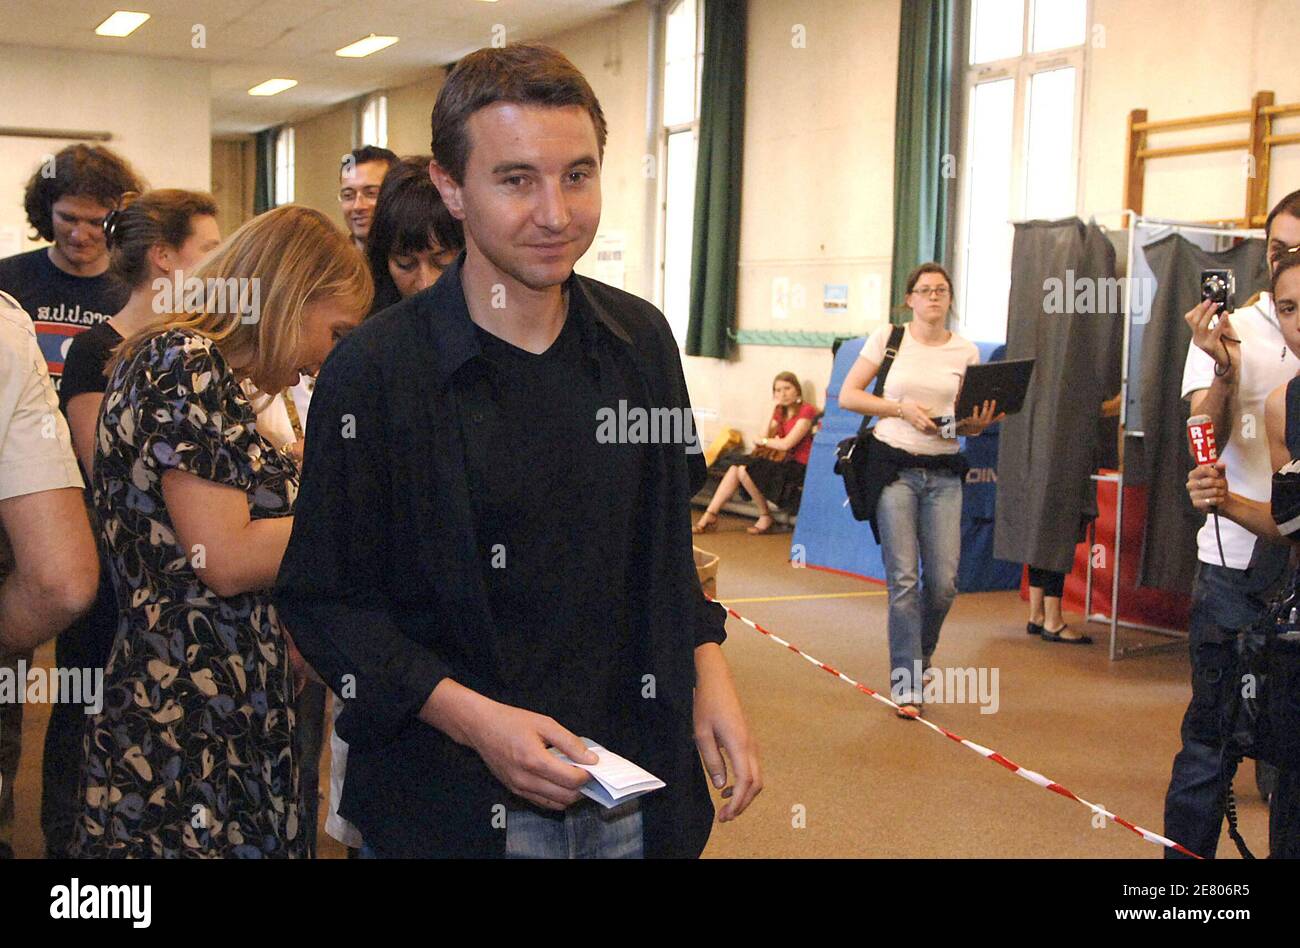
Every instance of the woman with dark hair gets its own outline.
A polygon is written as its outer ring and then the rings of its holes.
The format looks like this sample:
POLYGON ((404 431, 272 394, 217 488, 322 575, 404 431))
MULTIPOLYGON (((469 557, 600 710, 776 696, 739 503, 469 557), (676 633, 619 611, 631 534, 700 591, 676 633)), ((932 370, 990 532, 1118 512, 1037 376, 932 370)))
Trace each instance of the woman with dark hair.
POLYGON ((953 283, 941 264, 930 262, 915 268, 907 282, 906 301, 914 316, 902 334, 881 396, 866 391, 884 362, 893 326, 886 325, 871 335, 842 385, 839 404, 852 411, 880 417, 874 428, 873 462, 888 464, 894 477, 879 495, 876 518, 888 588, 892 696, 901 718, 919 716, 925 680, 944 620, 955 597, 961 542, 962 480, 968 466, 959 451, 956 435, 976 436, 999 419, 992 403, 955 426, 955 433, 942 431, 938 422, 954 415, 957 394, 967 368, 980 360, 976 346, 948 328, 953 283))
POLYGON ((376 289, 374 311, 383 309, 432 285, 464 246, 462 226, 448 211, 429 175, 430 155, 405 157, 385 175, 371 224, 366 251, 376 289))
POLYGON ((759 439, 754 454, 735 456, 707 508, 692 529, 697 534, 715 529, 719 511, 742 486, 758 508, 760 515, 753 526, 746 530, 751 534, 767 533, 772 525, 768 502, 778 507, 786 507, 802 483, 812 444, 812 428, 818 416, 816 408, 802 400, 802 389, 797 376, 788 371, 777 374, 773 383, 773 396, 777 403, 767 429, 767 435, 759 439))

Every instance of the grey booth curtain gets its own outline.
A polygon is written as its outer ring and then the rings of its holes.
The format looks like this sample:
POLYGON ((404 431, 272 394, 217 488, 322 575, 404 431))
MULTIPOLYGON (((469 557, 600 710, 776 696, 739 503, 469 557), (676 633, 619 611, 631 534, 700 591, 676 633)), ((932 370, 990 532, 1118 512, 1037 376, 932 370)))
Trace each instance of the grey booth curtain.
POLYGON ((1147 512, 1138 584, 1187 594, 1191 588, 1198 558, 1196 535, 1205 518, 1191 506, 1184 484, 1192 465, 1184 432, 1190 408, 1181 393, 1183 370, 1192 335, 1183 315, 1200 301, 1199 276, 1202 269, 1232 269, 1236 276, 1238 300, 1243 302, 1269 285, 1264 241, 1252 239, 1221 253, 1206 251, 1176 233, 1143 247, 1157 284, 1143 339, 1140 388, 1143 428, 1140 475, 1147 487, 1147 512))
POLYGON ((1097 466, 1101 403, 1119 391, 1123 325, 1121 300, 1116 293, 1098 293, 1096 288, 1114 286, 1116 259, 1114 247, 1101 229, 1075 218, 1059 221, 1032 221, 1015 226, 1008 319, 1007 360, 1036 359, 1025 408, 1003 421, 998 464, 994 557, 1059 572, 1070 572, 1083 525, 1095 515, 1095 488, 1091 478, 1097 466), (1094 287, 1085 298, 1082 288, 1094 287))
POLYGON ((922 262, 947 260, 952 246, 952 220, 957 193, 955 171, 957 101, 960 97, 954 85, 962 58, 967 0, 931 0, 902 3, 896 100, 893 239, 890 303, 894 314, 903 302, 908 274, 922 262))
POLYGON ((736 326, 741 200, 741 175, 744 123, 744 92, 747 0, 708 0, 704 8, 704 45, 694 219, 689 316, 685 345, 686 355, 726 358, 732 345, 730 335, 736 326))

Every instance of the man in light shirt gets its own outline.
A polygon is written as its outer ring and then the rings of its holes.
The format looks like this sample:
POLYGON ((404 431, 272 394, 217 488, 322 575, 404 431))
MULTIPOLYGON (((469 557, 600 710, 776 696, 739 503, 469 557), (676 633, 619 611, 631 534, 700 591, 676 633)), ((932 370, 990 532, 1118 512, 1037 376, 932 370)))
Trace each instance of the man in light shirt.
MULTIPOLYGON (((0 666, 13 667, 21 660, 30 660, 33 647, 57 634, 94 603, 98 580, 98 560, 82 497, 83 482, 72 449, 68 427, 58 409, 58 403, 32 321, 12 297, 0 292, 0 666)), ((0 704, 0 858, 12 858, 13 785, 21 749, 22 703, 0 704)))
MULTIPOLYGON (((1193 695, 1182 724, 1182 748, 1175 758, 1165 804, 1165 834, 1206 859, 1215 856, 1224 814, 1219 770, 1223 741, 1219 723, 1225 697, 1224 684, 1235 663, 1236 636, 1263 614, 1271 593, 1288 573, 1288 547, 1261 540, 1243 526, 1219 517, 1217 539, 1214 518, 1208 517, 1198 536, 1199 560, 1189 625, 1193 695)), ((1270 294, 1263 291, 1255 301, 1210 325, 1215 315, 1213 304, 1202 303, 1185 316, 1194 333, 1185 366, 1182 390, 1193 414, 1206 414, 1212 419, 1221 457, 1235 492, 1253 500, 1270 501, 1272 471, 1265 429, 1265 401, 1271 392, 1300 373, 1300 362, 1286 346, 1270 294)), ((1300 243, 1300 190, 1283 197, 1265 223, 1270 270, 1280 253, 1300 243)), ((1167 858, 1181 858, 1172 849, 1165 849, 1167 858)))

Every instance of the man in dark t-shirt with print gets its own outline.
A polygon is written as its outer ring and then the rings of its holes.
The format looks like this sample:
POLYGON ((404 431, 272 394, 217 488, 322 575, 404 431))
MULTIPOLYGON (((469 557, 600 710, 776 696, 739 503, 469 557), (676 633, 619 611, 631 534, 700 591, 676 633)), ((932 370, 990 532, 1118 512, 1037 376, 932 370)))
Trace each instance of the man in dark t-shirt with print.
MULTIPOLYGON (((51 245, 0 260, 0 290, 14 297, 32 319, 38 345, 56 390, 60 385, 65 358, 74 336, 103 323, 126 304, 130 290, 108 274, 109 258, 103 228, 104 219, 126 193, 144 187, 132 169, 121 157, 101 146, 78 144, 66 147, 34 171, 25 190, 24 205, 31 228, 51 245)), ((21 752, 22 704, 0 703, 0 757, 16 764, 21 752)), ((59 642, 84 642, 90 617, 83 616, 66 629, 59 642)), ((0 651, 0 663, 15 666, 18 661, 31 662, 32 651, 0 651)), ((44 795, 48 795, 51 767, 75 774, 66 761, 46 760, 44 795)), ((77 667, 90 664, 65 654, 55 654, 59 665, 77 667)), ((112 594, 106 582, 100 588, 101 599, 112 594)), ((112 608, 109 599, 100 608, 112 608)), ((49 855, 63 856, 57 849, 49 855)))
POLYGON ((104 217, 116 206, 125 192, 142 190, 143 185, 126 161, 105 147, 79 144, 68 146, 35 170, 27 185, 23 201, 31 228, 51 245, 0 260, 0 289, 14 297, 32 318, 40 347, 56 390, 61 383, 64 360, 73 337, 106 320, 125 304, 130 291, 107 274, 109 258, 103 231, 104 217))

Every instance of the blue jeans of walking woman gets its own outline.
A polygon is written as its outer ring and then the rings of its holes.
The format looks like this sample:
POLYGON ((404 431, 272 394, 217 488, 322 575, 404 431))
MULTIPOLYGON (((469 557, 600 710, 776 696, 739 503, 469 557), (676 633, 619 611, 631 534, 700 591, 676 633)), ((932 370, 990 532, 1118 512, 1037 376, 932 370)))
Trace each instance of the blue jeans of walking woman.
POLYGON ((891 667, 891 697, 897 704, 922 704, 922 684, 917 671, 927 669, 939 638, 940 629, 956 595, 956 582, 961 546, 962 479, 948 470, 910 468, 900 471, 897 480, 885 487, 878 501, 877 518, 889 597, 888 631, 891 667))

